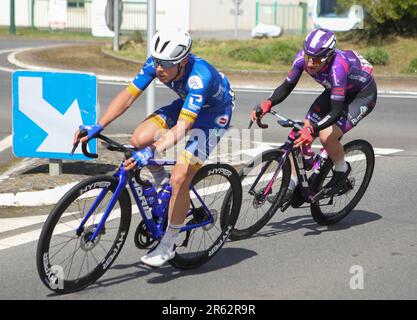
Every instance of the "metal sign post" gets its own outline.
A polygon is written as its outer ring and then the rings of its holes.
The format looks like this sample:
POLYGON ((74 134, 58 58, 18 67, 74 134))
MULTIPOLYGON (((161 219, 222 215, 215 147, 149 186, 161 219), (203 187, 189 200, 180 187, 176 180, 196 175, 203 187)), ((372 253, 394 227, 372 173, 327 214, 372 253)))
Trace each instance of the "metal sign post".
MULTIPOLYGON (((147 3, 147 56, 150 57, 150 43, 153 35, 154 35, 156 28, 156 0, 148 0, 147 3)), ((147 115, 153 114, 155 103, 155 83, 154 81, 147 87, 146 94, 146 107, 147 115)))
POLYGON ((113 47, 113 51, 119 51, 119 38, 120 30, 119 19, 120 21, 119 12, 119 0, 114 0, 113 6, 114 5, 113 9, 114 27, 114 36, 113 47))
POLYGON ((10 0, 10 21, 9 32, 10 34, 14 34, 16 33, 15 20, 15 0, 10 0))
POLYGON ((243 1, 244 0, 233 0, 234 4, 235 4, 235 8, 230 10, 230 13, 235 16, 235 29, 234 34, 235 38, 238 38, 238 16, 243 14, 243 9, 239 9, 240 6, 243 1))
POLYGON ((62 167, 63 165, 62 160, 58 159, 49 159, 49 175, 52 176, 57 176, 62 174, 63 172, 62 167))

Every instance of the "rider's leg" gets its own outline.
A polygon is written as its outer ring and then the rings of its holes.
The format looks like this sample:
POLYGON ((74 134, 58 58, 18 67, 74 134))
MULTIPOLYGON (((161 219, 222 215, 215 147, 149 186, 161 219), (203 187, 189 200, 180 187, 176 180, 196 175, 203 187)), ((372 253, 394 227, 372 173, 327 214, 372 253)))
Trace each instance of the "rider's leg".
POLYGON ((171 259, 175 256, 175 241, 183 224, 190 205, 190 201, 189 188, 192 180, 195 174, 201 166, 200 164, 196 165, 179 160, 174 167, 171 178, 172 194, 169 205, 168 218, 168 227, 157 248, 153 251, 141 258, 141 261, 146 264, 155 267, 159 267, 171 259))
POLYGON ((288 189, 292 191, 294 191, 294 190, 298 184, 298 177, 295 169, 294 160, 291 154, 290 153, 289 160, 290 158, 291 168, 291 176, 290 183, 288 189))
POLYGON ((195 174, 201 166, 198 164, 196 165, 179 161, 174 167, 171 178, 170 182, 172 187, 172 195, 169 208, 168 218, 169 224, 178 225, 182 225, 185 219, 188 210, 190 205, 190 197, 189 188, 192 180, 195 174))
POLYGON ((319 137, 320 141, 323 146, 327 151, 331 159, 335 165, 336 171, 347 171, 347 166, 344 157, 344 150, 342 145, 340 139, 343 135, 342 131, 335 123, 333 125, 327 128, 320 131, 319 137))

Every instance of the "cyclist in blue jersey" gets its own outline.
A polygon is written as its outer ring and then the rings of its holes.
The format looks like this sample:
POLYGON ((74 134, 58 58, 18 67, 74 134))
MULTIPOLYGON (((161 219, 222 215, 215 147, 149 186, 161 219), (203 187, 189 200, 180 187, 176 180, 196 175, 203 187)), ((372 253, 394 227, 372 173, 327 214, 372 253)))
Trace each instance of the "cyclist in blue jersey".
MULTIPOLYGON (((129 159, 125 163, 126 169, 130 170, 137 166, 145 166, 150 158, 159 157, 161 152, 174 145, 187 134, 190 136, 185 148, 173 169, 170 180, 173 189, 169 209, 169 217, 168 226, 164 235, 157 248, 141 258, 142 262, 151 266, 158 267, 174 257, 175 253, 174 243, 180 229, 184 222, 186 213, 190 205, 189 188, 192 178, 214 148, 230 124, 234 102, 234 96, 227 78, 206 61, 201 58, 190 53, 192 42, 190 35, 185 31, 179 28, 167 28, 157 32, 151 40, 151 54, 140 71, 127 88, 123 89, 112 101, 97 124, 87 128, 88 136, 80 140, 85 143, 99 133, 105 127, 127 110, 155 78, 178 94, 179 98, 169 104, 157 110, 143 121, 135 130, 130 142, 139 150, 129 159)), ((150 168, 157 185, 167 181, 167 174, 163 167, 150 168)), ((78 130, 73 141, 78 142, 78 130)))
MULTIPOLYGON (((304 128, 299 132, 300 136, 295 142, 295 147, 311 144, 315 137, 319 137, 321 143, 327 150, 335 166, 335 171, 331 180, 325 188, 325 194, 330 195, 337 194, 343 187, 351 169, 350 164, 344 160, 343 146, 340 142, 340 138, 373 110, 377 99, 377 88, 372 74, 374 69, 371 64, 355 51, 344 51, 336 49, 336 38, 333 32, 327 29, 318 29, 309 33, 305 40, 303 49, 298 52, 292 64, 292 68, 284 82, 274 91, 270 97, 255 108, 251 115, 252 120, 256 120, 258 116, 262 117, 275 105, 282 102, 294 89, 304 70, 326 89, 312 104, 304 120, 304 128)), ((298 181, 295 171, 293 169, 289 190, 287 194, 287 201, 291 198, 298 181)))

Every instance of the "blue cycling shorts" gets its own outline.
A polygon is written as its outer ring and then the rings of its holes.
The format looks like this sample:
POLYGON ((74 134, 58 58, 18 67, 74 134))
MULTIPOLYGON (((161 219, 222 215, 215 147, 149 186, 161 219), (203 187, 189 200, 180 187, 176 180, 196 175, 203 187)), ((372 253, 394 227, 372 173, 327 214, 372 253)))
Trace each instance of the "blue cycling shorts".
MULTIPOLYGON (((192 129, 187 134, 189 138, 186 143, 185 151, 181 154, 181 159, 186 163, 190 163, 196 166, 201 166, 213 150, 229 127, 232 115, 233 105, 227 107, 216 108, 206 107, 201 109, 195 122, 192 129)), ((183 99, 177 99, 170 104, 157 110, 147 118, 157 124, 160 128, 169 129, 176 125, 179 115, 184 103, 183 99)))

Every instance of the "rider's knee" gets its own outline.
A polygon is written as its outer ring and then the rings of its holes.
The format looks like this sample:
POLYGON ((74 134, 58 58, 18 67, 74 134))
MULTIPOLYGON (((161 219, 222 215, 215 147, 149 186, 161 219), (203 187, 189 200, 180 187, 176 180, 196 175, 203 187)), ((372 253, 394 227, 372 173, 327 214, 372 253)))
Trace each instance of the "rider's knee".
POLYGON ((170 180, 174 193, 176 189, 177 190, 181 189, 184 186, 187 179, 187 174, 184 172, 175 172, 175 171, 172 173, 171 180, 170 180))
POLYGON ((325 147, 334 143, 339 143, 340 138, 343 134, 340 129, 338 129, 333 126, 320 131, 319 135, 319 139, 322 145, 325 147))
POLYGON ((138 149, 142 149, 142 148, 146 147, 145 139, 146 138, 139 133, 137 134, 135 134, 131 137, 130 142, 134 147, 138 149))

